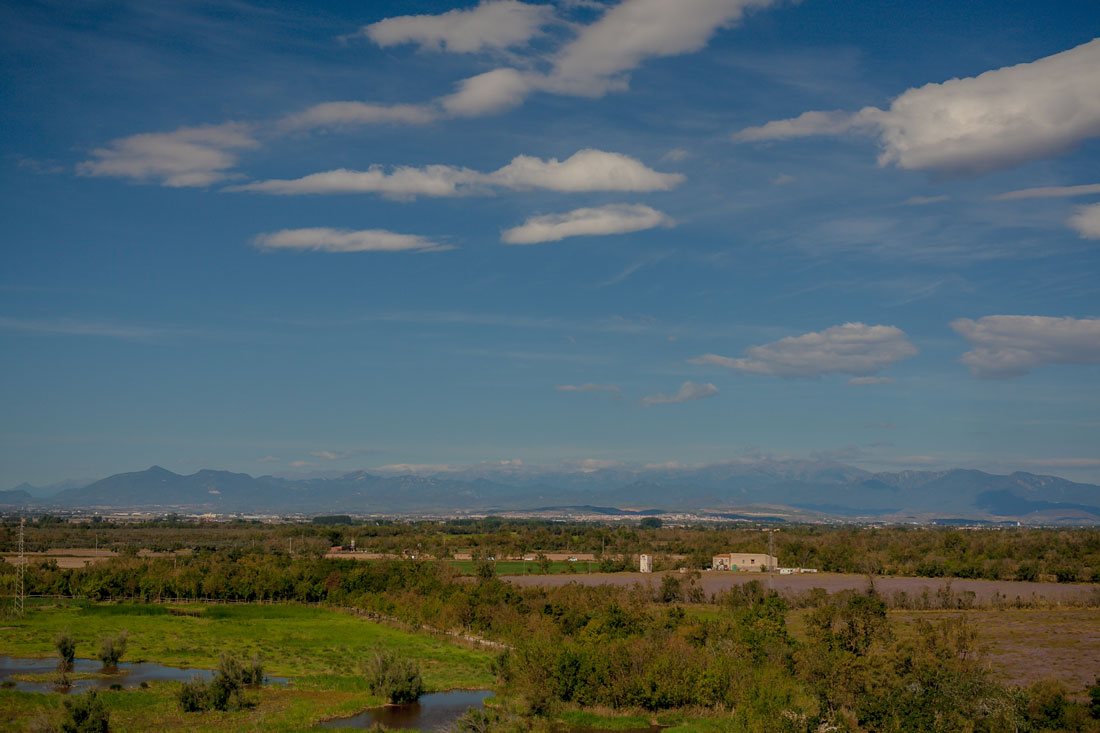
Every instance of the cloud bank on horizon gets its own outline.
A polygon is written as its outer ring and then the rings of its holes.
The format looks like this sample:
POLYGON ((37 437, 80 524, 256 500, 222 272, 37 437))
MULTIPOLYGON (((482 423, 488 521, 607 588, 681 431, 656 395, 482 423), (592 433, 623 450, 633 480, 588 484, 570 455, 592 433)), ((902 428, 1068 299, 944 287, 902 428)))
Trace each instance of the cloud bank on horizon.
POLYGON ((735 446, 808 454, 880 441, 875 425, 896 425, 897 457, 981 457, 990 466, 1054 465, 1100 481, 1100 330, 1100 37, 1100 8, 1086 0, 1062 4, 974 2, 965 20, 938 11, 765 0, 414 0, 335 9, 323 17, 305 2, 228 17, 197 6, 42 7, 27 13, 0 11, 5 80, 4 192, 11 268, 0 279, 0 341, 17 359, 0 389, 12 412, 0 427, 13 437, 0 458, 23 481, 68 464, 63 475, 92 475, 134 452, 162 464, 181 451, 198 465, 273 463, 302 468, 356 454, 321 445, 373 445, 394 465, 469 463, 519 451, 534 460, 717 461, 735 446), (152 403, 182 417, 172 425, 152 425, 144 410, 152 403), (204 419, 229 405, 240 411, 218 434, 204 419), (120 405, 100 430, 99 404, 120 405), (195 371, 179 370, 186 349, 195 371))

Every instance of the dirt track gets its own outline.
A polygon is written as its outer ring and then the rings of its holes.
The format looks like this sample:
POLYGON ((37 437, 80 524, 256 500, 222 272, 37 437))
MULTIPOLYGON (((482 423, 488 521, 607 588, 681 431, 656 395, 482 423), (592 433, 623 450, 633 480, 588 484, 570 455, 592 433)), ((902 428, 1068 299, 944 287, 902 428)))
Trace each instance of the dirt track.
MULTIPOLYGON (((911 599, 919 598, 926 592, 934 604, 938 592, 948 586, 956 596, 973 592, 975 604, 985 605, 991 603, 998 593, 1005 602, 1042 600, 1048 602, 1079 603, 1091 598, 1094 604, 1100 597, 1100 584, 1069 584, 936 578, 876 577, 874 581, 877 591, 888 598, 903 590, 911 599)), ((783 594, 795 595, 819 587, 831 592, 848 589, 865 590, 869 581, 865 575, 823 573, 788 575, 708 571, 701 574, 700 584, 708 595, 754 580, 758 580, 783 594)), ((610 573, 508 576, 502 578, 517 585, 554 587, 571 583, 586 585, 607 585, 660 584, 663 573, 610 573)))

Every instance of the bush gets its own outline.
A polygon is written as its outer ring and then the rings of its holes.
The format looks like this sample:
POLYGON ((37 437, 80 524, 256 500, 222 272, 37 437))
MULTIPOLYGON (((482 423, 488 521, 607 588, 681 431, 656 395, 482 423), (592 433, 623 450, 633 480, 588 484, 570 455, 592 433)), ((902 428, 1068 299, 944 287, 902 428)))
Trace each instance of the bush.
POLYGON ((65 716, 60 725, 61 733, 107 733, 109 729, 109 714, 94 690, 85 694, 64 699, 65 716))
POLYGON ((425 689, 418 665, 410 660, 400 659, 392 652, 379 650, 367 661, 364 671, 368 687, 372 693, 385 697, 391 704, 407 704, 417 701, 425 689))
POLYGON ((75 657, 76 640, 67 632, 62 632, 55 637, 54 644, 59 657, 58 670, 62 673, 72 671, 75 657))
POLYGON ((244 687, 262 684, 264 679, 262 663, 258 657, 253 657, 250 662, 244 663, 234 656, 223 654, 220 659, 218 671, 208 683, 196 677, 183 684, 177 694, 177 700, 183 712, 200 712, 206 710, 220 710, 239 709, 252 706, 244 697, 244 687))
POLYGON ((102 664, 104 669, 111 669, 117 667, 118 663, 125 654, 128 638, 128 633, 124 630, 114 637, 105 637, 101 639, 98 657, 102 664))
POLYGON ((177 694, 177 699, 183 712, 200 712, 206 709, 207 703, 207 683, 196 677, 187 682, 184 682, 180 690, 177 694))

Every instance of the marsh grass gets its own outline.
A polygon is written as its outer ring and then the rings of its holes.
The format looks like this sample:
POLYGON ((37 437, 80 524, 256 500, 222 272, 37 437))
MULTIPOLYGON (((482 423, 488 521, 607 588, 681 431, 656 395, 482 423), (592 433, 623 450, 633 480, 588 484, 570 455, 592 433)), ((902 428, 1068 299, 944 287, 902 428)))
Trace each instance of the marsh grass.
MULTIPOLYGON (((293 605, 171 606, 50 602, 33 606, 24 618, 10 621, 0 638, 0 655, 27 657, 55 657, 54 638, 61 631, 70 631, 79 649, 95 649, 100 639, 128 630, 127 660, 152 661, 172 666, 216 669, 223 651, 247 659, 262 657, 265 673, 293 678, 289 687, 265 686, 255 691, 256 707, 243 710, 197 714, 181 712, 177 702, 180 682, 155 682, 143 689, 101 692, 101 698, 111 714, 112 730, 148 730, 150 720, 157 720, 157 732, 262 730, 279 732, 310 730, 319 720, 352 714, 385 701, 371 694, 361 672, 361 661, 380 648, 418 662, 427 691, 491 687, 495 679, 490 671, 491 654, 429 635, 391 628, 348 613, 317 607, 293 605)), ((57 723, 62 718, 62 695, 45 695, 0 688, 0 708, 6 712, 0 730, 26 730, 36 718, 57 723)))

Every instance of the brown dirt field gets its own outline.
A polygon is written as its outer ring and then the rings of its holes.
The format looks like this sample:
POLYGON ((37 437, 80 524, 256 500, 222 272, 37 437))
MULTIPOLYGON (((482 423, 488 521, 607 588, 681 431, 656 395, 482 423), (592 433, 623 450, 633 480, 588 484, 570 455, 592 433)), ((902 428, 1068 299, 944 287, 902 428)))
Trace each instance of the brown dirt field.
MULTIPOLYGON (((89 564, 103 561, 117 555, 107 550, 97 551, 92 550, 62 551, 53 550, 45 552, 29 552, 25 554, 27 565, 37 565, 48 560, 56 562, 58 567, 66 569, 82 568, 89 564)), ((18 555, 4 555, 2 559, 13 565, 18 563, 18 555)))
MULTIPOLYGON (((949 583, 953 594, 974 593, 974 604, 989 605, 998 593, 1006 603, 1040 601, 1071 604, 1100 601, 1100 584, 1069 584, 961 579, 893 577, 876 577, 874 581, 878 592, 889 600, 896 592, 904 591, 911 598, 918 598, 926 591, 934 601, 937 592, 949 583)), ((830 593, 846 589, 865 590, 868 582, 865 575, 822 573, 787 575, 708 571, 701 574, 700 585, 709 594, 727 590, 737 585, 757 580, 785 595, 795 595, 821 587, 830 593)), ((658 585, 661 581, 662 573, 645 574, 641 573, 587 574, 508 576, 504 579, 521 586, 542 586, 553 587, 568 584, 629 586, 637 583, 658 585)))
POLYGON ((944 611, 901 611, 891 613, 891 618, 904 627, 913 627, 917 619, 934 620, 964 615, 973 622, 978 632, 980 643, 991 665, 1009 684, 1026 685, 1042 679, 1053 678, 1063 682, 1071 691, 1079 696, 1100 677, 1100 609, 1007 609, 958 612, 944 611))
MULTIPOLYGON (((109 549, 83 548, 56 548, 41 552, 27 552, 25 555, 28 565, 36 565, 47 560, 55 561, 59 567, 65 569, 82 568, 90 564, 103 561, 111 558, 118 557, 118 553, 109 549)), ((169 557, 174 554, 182 556, 191 554, 190 550, 181 550, 174 553, 154 551, 143 548, 138 554, 142 557, 169 557)), ((2 559, 11 564, 18 564, 18 556, 14 554, 5 554, 2 559)))

